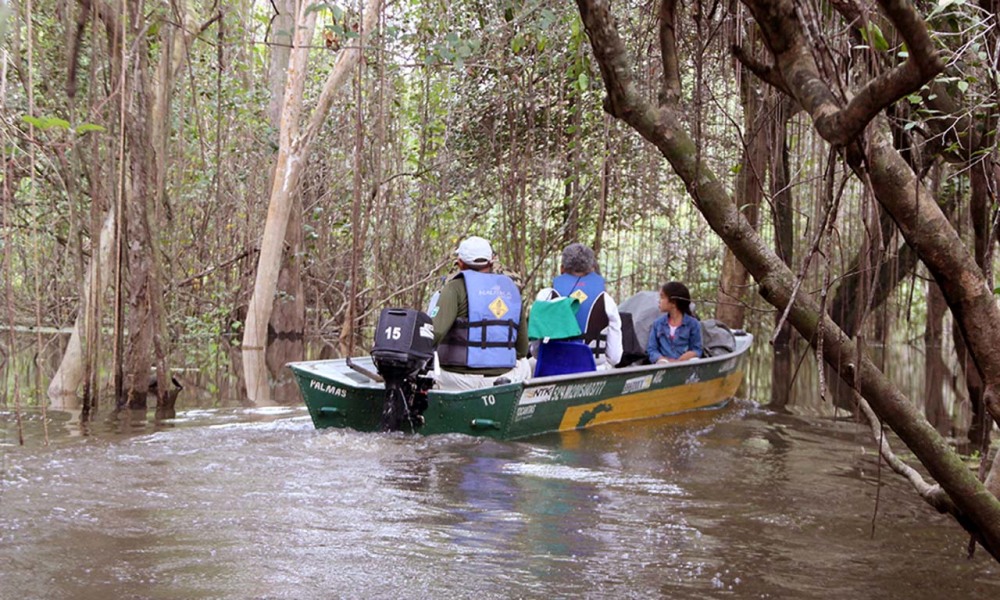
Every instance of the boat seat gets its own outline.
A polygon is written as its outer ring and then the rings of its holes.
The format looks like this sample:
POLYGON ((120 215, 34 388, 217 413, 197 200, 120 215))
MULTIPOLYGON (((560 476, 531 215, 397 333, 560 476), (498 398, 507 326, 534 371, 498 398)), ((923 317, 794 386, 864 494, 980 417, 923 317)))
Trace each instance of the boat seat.
POLYGON ((592 349, 581 341, 551 340, 539 344, 537 360, 533 376, 539 377, 595 371, 596 367, 592 349))

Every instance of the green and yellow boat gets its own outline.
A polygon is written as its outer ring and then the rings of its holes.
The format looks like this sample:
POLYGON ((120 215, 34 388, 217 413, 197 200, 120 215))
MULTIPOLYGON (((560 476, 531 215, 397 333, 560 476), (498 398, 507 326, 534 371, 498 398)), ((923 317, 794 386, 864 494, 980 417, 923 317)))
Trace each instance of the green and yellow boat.
POLYGON ((734 395, 742 382, 745 358, 754 336, 737 331, 735 350, 721 355, 675 363, 638 366, 534 378, 475 390, 451 391, 432 388, 433 380, 404 385, 402 391, 381 363, 371 357, 290 363, 315 427, 351 428, 363 432, 399 429, 425 434, 458 433, 502 439, 516 439, 543 433, 587 428, 609 423, 656 417, 690 411, 723 407, 734 395), (387 426, 387 414, 397 410, 396 420, 387 426))

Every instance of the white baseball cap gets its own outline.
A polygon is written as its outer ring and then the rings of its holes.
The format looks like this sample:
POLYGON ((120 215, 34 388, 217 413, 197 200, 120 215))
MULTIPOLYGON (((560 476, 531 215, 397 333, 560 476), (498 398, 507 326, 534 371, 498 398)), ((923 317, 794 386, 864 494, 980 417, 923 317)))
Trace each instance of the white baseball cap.
POLYGON ((491 245, 486 239, 476 236, 470 236, 461 242, 456 253, 459 259, 467 264, 477 266, 487 264, 493 261, 493 251, 491 245))

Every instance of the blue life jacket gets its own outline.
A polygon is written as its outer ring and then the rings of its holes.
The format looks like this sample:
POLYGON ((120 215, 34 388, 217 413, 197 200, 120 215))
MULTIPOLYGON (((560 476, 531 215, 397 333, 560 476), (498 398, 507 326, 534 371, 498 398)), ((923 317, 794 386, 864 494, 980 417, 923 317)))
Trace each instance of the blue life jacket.
POLYGON ((605 282, 602 276, 595 271, 583 276, 578 276, 566 273, 560 275, 555 278, 552 286, 560 295, 577 298, 581 304, 576 316, 586 343, 596 341, 595 354, 603 354, 604 348, 603 340, 601 333, 609 324, 602 296, 606 289, 605 282))
POLYGON ((462 366, 472 368, 513 368, 516 363, 516 344, 522 304, 520 292, 512 280, 505 275, 466 270, 461 272, 467 292, 469 313, 467 318, 458 317, 439 345, 438 350, 440 362, 444 366, 462 366))

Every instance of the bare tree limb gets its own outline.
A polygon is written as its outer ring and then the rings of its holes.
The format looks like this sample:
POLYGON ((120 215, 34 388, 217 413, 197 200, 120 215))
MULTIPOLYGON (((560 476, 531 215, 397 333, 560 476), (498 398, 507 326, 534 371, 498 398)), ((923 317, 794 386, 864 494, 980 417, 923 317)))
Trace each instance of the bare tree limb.
POLYGON ((794 97, 787 85, 782 77, 781 72, 773 66, 764 64, 751 56, 749 52, 741 46, 733 45, 731 48, 732 53, 736 59, 760 79, 790 97, 794 97))
POLYGON ((879 0, 884 10, 908 44, 910 55, 903 64, 872 80, 849 100, 847 106, 843 107, 823 78, 798 21, 793 0, 747 0, 746 4, 753 13, 764 34, 765 41, 775 57, 775 64, 797 99, 812 116, 817 130, 823 138, 836 146, 845 146, 857 138, 874 117, 887 107, 901 98, 916 91, 944 68, 944 64, 934 48, 923 20, 907 0, 879 0))
POLYGON ((676 50, 677 30, 676 8, 677 0, 661 0, 659 12, 659 38, 663 69, 663 79, 660 100, 661 104, 672 104, 678 102, 681 96, 681 83, 678 58, 676 50))

